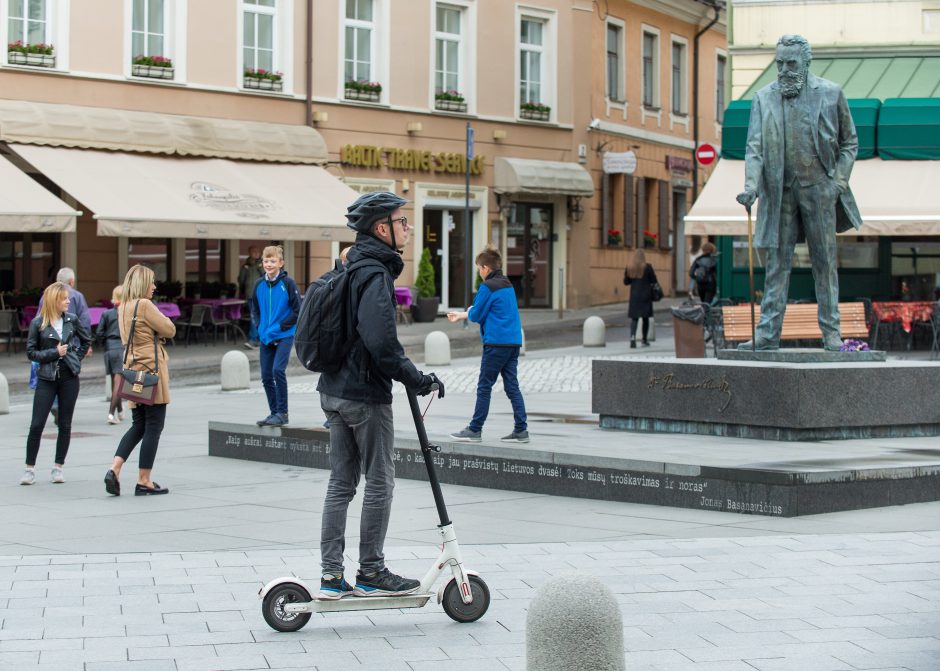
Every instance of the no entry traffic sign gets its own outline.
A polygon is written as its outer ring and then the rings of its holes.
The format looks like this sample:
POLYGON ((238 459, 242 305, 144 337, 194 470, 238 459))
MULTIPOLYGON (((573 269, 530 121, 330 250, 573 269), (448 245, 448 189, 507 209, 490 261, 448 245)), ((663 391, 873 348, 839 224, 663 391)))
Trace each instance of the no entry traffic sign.
POLYGON ((716 149, 711 145, 706 143, 699 146, 695 153, 697 161, 702 165, 708 165, 715 161, 717 154, 716 149))

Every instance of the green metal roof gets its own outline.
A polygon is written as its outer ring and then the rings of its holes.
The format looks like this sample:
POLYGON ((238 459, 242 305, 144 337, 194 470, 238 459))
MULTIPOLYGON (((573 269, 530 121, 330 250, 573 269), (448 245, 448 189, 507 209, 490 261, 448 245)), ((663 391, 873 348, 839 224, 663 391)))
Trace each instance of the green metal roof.
MULTIPOLYGON (((847 98, 874 98, 883 100, 889 98, 940 98, 940 56, 925 57, 915 56, 900 56, 896 57, 861 57, 817 58, 812 61, 811 70, 814 74, 839 84, 843 89, 847 98)), ((776 80, 776 65, 772 62, 744 94, 741 99, 751 100, 755 92, 776 80)))

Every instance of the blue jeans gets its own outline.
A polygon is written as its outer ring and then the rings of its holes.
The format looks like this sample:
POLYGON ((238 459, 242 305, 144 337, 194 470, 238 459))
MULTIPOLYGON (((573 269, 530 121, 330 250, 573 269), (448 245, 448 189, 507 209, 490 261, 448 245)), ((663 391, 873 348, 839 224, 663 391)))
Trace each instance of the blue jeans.
POLYGON ((338 398, 321 393, 321 407, 327 416, 330 430, 330 476, 322 514, 321 539, 321 561, 323 573, 342 574, 344 565, 345 535, 348 507, 355 494, 361 475, 365 476, 366 483, 363 496, 360 520, 360 537, 359 558, 360 570, 367 573, 381 570, 385 565, 383 549, 389 522, 394 486, 395 470, 393 456, 394 437, 392 405, 372 404, 338 398))
POLYGON ((260 345, 260 362, 262 383, 266 394, 270 412, 274 414, 288 414, 288 397, 286 369, 292 350, 293 336, 260 345))
POLYGON ((523 398, 518 384, 517 369, 520 347, 503 347, 484 345, 474 413, 469 425, 470 430, 477 432, 481 431, 488 414, 492 388, 500 374, 502 375, 504 390, 511 403, 514 417, 514 432, 527 431, 527 417, 523 398))

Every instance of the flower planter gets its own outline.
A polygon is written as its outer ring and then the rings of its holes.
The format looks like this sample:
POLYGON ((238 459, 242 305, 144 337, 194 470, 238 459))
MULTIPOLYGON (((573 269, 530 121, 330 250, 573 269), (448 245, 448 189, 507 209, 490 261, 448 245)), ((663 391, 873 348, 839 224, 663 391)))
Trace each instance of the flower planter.
POLYGON ((249 89, 263 90, 279 92, 283 91, 283 81, 279 80, 265 79, 249 77, 244 77, 244 88, 249 89))
POLYGON ((607 242, 607 246, 622 246, 622 239, 618 237, 608 237, 607 242))
POLYGON ((134 64, 132 67, 132 76, 169 80, 173 80, 175 73, 175 68, 171 67, 161 67, 155 66, 134 64))
POLYGON ((55 67, 55 55, 49 54, 40 54, 16 52, 8 52, 8 64, 25 65, 40 67, 55 67))
POLYGON ((546 110, 543 111, 537 110, 520 109, 520 118, 528 120, 543 121, 548 121, 549 119, 550 111, 546 110))
POLYGON ((466 113, 467 109, 467 103, 463 101, 447 100, 441 99, 435 99, 435 109, 442 111, 449 111, 462 113, 466 113))
POLYGON ((412 317, 415 322, 422 323, 427 323, 432 322, 436 319, 440 302, 439 296, 429 298, 418 298, 415 304, 411 306, 412 317))
POLYGON ((655 241, 645 240, 644 239, 643 247, 647 249, 651 249, 655 247, 655 241))
POLYGON ((376 91, 368 91, 356 89, 346 88, 344 95, 346 99, 367 102, 379 102, 380 96, 380 92, 376 91))

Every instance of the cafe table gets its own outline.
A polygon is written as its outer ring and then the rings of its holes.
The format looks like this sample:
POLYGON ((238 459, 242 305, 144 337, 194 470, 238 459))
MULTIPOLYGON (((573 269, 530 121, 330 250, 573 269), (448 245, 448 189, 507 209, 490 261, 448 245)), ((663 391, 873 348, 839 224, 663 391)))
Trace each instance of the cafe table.
POLYGON ((929 301, 881 301, 872 303, 872 312, 874 320, 874 325, 872 335, 872 346, 876 345, 881 323, 899 324, 904 333, 909 334, 907 340, 907 349, 911 349, 912 341, 911 333, 915 323, 930 323, 936 304, 929 301))

